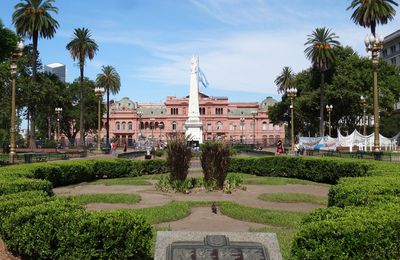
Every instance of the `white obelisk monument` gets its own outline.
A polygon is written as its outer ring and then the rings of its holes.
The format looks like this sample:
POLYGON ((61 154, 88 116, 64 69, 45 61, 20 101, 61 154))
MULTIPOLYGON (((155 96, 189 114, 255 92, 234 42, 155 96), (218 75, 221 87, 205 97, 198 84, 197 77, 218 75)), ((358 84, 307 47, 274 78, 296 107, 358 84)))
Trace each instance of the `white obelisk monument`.
POLYGON ((186 132, 185 134, 188 139, 188 141, 192 141, 199 144, 203 143, 202 123, 200 119, 199 106, 199 60, 198 56, 193 56, 191 62, 190 90, 189 97, 189 101, 188 118, 185 124, 186 132))

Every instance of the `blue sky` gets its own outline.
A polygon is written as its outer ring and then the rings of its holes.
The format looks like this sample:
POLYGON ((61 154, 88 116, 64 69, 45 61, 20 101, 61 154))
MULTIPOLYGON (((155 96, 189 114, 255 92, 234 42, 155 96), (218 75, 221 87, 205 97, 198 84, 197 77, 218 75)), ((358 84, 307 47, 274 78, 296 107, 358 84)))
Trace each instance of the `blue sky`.
MULTIPOLYGON (((339 37, 341 44, 351 46, 362 55, 367 55, 364 48, 363 40, 369 30, 355 25, 350 19, 351 11, 345 11, 351 0, 112 0, 57 0, 55 4, 59 9, 59 13, 54 15, 61 26, 52 40, 43 39, 39 41, 40 58, 44 64, 59 62, 67 64, 69 82, 79 76, 78 64, 72 60, 65 46, 72 38, 74 28, 88 27, 99 46, 99 51, 93 60, 87 62, 85 75, 94 80, 102 65, 113 65, 120 74, 122 83, 121 90, 114 98, 118 99, 126 96, 141 103, 148 102, 155 103, 164 102, 167 95, 181 97, 188 94, 189 84, 190 61, 193 54, 200 55, 200 65, 211 85, 203 92, 212 96, 228 96, 231 101, 260 101, 268 95, 280 99, 273 81, 284 66, 291 66, 296 73, 307 68, 311 63, 304 57, 304 47, 307 37, 315 28, 324 26, 332 29, 339 37)), ((12 28, 11 15, 18 0, 0 0, 0 17, 8 28, 12 28)), ((385 36, 398 29, 399 21, 398 17, 387 25, 377 27, 377 33, 385 36)))

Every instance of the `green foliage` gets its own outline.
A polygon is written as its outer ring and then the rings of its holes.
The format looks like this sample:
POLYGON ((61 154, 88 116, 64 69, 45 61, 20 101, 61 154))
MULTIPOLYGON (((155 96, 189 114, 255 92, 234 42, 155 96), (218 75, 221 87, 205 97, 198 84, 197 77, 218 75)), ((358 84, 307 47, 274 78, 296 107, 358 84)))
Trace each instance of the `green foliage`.
POLYGON ((0 195, 10 194, 19 192, 28 191, 32 191, 36 190, 43 191, 50 195, 50 194, 54 193, 52 191, 52 185, 49 181, 43 180, 32 179, 22 178, 0 178, 0 195))
POLYGON ((182 182, 186 180, 188 174, 188 170, 190 166, 190 161, 192 157, 192 153, 191 149, 187 145, 187 139, 182 136, 177 136, 175 139, 168 141, 167 149, 167 165, 170 173, 170 177, 171 181, 178 180, 182 182))
POLYGON ((228 145, 223 143, 215 142, 207 142, 201 146, 202 153, 200 159, 205 181, 209 182, 213 180, 216 181, 218 189, 222 189, 224 185, 224 182, 226 178, 228 170, 230 158, 230 149, 228 145))
POLYGON ((290 157, 277 156, 265 156, 267 157, 249 158, 233 158, 229 166, 229 171, 234 172, 239 172, 253 174, 263 176, 269 176, 295 178, 308 180, 325 183, 334 184, 342 177, 352 177, 367 176, 369 175, 368 170, 369 165, 358 161, 335 158, 324 159, 318 158, 290 157), (332 169, 336 169, 333 172, 332 169))
MULTIPOLYGON (((373 114, 373 102, 371 62, 367 57, 361 57, 350 47, 336 47, 334 50, 336 58, 335 64, 330 70, 326 72, 325 82, 325 88, 326 100, 335 107, 331 117, 333 132, 334 134, 339 127, 343 131, 347 131, 351 132, 355 129, 360 130, 360 118, 363 114, 362 107, 359 102, 354 101, 359 100, 361 95, 368 97, 366 110, 367 114, 373 114)), ((320 80, 320 76, 316 70, 308 69, 296 74, 294 78, 294 85, 299 91, 294 103, 295 115, 295 133, 299 132, 304 136, 313 136, 318 132, 319 124, 320 90, 319 92, 320 80)), ((400 85, 396 83, 400 81, 400 68, 382 61, 379 64, 378 76, 379 78, 379 89, 382 94, 380 98, 380 111, 382 118, 382 129, 392 128, 391 124, 396 125, 396 120, 383 119, 388 118, 393 110, 393 105, 398 99, 398 93, 400 93, 400 85)), ((290 100, 287 95, 283 95, 282 100, 268 110, 268 115, 270 119, 275 125, 285 121, 283 114, 289 110, 290 100)), ((387 131, 388 136, 392 136, 393 131, 397 133, 400 129, 394 130, 387 131)))
POLYGON ((265 201, 283 202, 288 203, 297 203, 302 202, 318 204, 325 205, 327 204, 327 198, 322 196, 317 196, 308 194, 296 193, 264 193, 266 194, 261 194, 258 198, 265 201))
POLYGON ((85 194, 83 195, 78 195, 64 196, 60 197, 60 199, 64 199, 68 201, 72 201, 80 204, 97 203, 124 203, 128 204, 140 202, 141 198, 139 195, 133 194, 85 194))
POLYGON ((42 191, 28 191, 24 192, 20 192, 7 195, 0 196, 0 235, 3 235, 3 222, 20 208, 27 206, 32 206, 43 203, 50 200, 48 194, 42 191))
POLYGON ((164 154, 165 153, 163 149, 159 149, 155 150, 155 156, 158 157, 162 157, 164 154))
POLYGON ((398 217, 400 214, 400 204, 380 203, 373 207, 347 207, 344 209, 332 207, 316 211, 306 218, 302 227, 296 236, 292 249, 292 259, 334 259, 397 259, 400 254, 400 221, 398 217))
POLYGON ((2 22, 0 19, 0 62, 1 62, 12 53, 16 49, 18 38, 16 34, 11 30, 7 28, 4 27, 2 22))
POLYGON ((146 223, 143 217, 125 212, 87 212, 77 205, 61 201, 54 201, 39 205, 23 208, 8 218, 4 226, 5 240, 10 250, 23 258, 36 259, 55 259, 62 258, 81 259, 85 258, 112 259, 130 258, 135 259, 145 259, 149 257, 150 243, 152 236, 152 227, 146 223))

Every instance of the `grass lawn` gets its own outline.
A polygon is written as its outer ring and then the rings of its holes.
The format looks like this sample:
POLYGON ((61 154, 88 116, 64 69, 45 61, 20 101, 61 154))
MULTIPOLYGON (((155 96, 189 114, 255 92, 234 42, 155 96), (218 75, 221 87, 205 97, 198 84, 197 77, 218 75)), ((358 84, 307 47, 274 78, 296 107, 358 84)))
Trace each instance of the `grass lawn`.
POLYGON ((152 175, 144 175, 136 177, 114 178, 116 179, 101 179, 94 181, 89 184, 94 185, 101 185, 99 184, 106 185, 150 185, 152 184, 148 181, 151 180, 159 180, 161 176, 166 175, 164 174, 156 174, 152 175))
MULTIPOLYGON (((272 210, 255 208, 243 206, 233 202, 219 201, 221 202, 216 202, 220 209, 222 214, 235 219, 251 222, 255 222, 273 226, 273 227, 261 230, 257 229, 249 231, 266 232, 272 232, 277 233, 281 251, 285 259, 288 259, 290 255, 290 249, 294 234, 297 230, 302 219, 308 213, 272 210)), ((143 215, 149 223, 154 224, 182 219, 190 214, 191 207, 196 206, 210 206, 210 202, 200 202, 174 201, 165 205, 151 208, 129 209, 123 209, 122 211, 134 212, 143 215)), ((153 238, 153 243, 155 243, 156 237, 153 238)))
POLYGON ((82 195, 76 195, 60 196, 59 198, 68 200, 72 200, 80 204, 97 203, 128 203, 126 204, 138 203, 141 199, 142 198, 138 195, 134 194, 86 194, 82 195))
POLYGON ((244 182, 243 183, 243 184, 258 185, 280 185, 295 184, 310 185, 314 185, 325 186, 329 187, 331 185, 327 184, 319 183, 306 180, 296 179, 292 178, 276 177, 258 176, 249 174, 239 173, 234 173, 243 177, 244 182))
POLYGON ((312 203, 316 204, 327 205, 327 202, 328 198, 324 196, 318 196, 306 194, 296 193, 268 193, 264 194, 261 194, 258 198, 265 201, 282 202, 294 203, 303 202, 312 203))

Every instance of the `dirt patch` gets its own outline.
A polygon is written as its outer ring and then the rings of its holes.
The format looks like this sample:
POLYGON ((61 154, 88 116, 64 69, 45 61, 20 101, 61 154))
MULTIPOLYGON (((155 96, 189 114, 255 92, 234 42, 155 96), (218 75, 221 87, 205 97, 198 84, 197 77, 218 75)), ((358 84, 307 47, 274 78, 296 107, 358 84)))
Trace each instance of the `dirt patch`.
POLYGON ((156 227, 167 228, 172 230, 187 231, 209 231, 207 232, 216 231, 244 232, 248 232, 250 228, 263 228, 268 226, 260 224, 236 220, 221 214, 218 208, 217 214, 212 213, 210 207, 193 207, 191 210, 191 214, 187 217, 177 221, 167 222, 155 225, 156 227))
POLYGON ((3 260, 20 260, 20 258, 13 256, 7 249, 3 240, 0 239, 0 259, 3 260))

